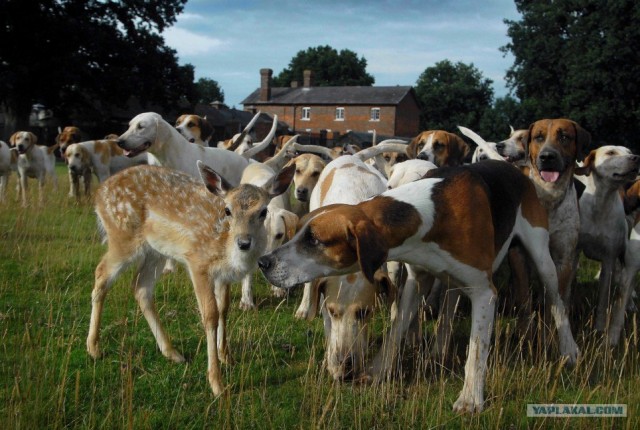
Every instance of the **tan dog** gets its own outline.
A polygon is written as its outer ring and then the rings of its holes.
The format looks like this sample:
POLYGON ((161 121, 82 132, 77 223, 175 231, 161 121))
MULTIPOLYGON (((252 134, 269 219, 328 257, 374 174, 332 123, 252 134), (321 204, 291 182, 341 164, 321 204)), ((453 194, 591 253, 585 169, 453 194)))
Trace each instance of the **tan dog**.
POLYGON ((455 134, 440 130, 432 130, 422 132, 411 141, 407 148, 407 153, 410 159, 421 159, 429 161, 439 167, 446 166, 456 166, 461 165, 469 153, 470 148, 462 138, 455 134))
POLYGON ((176 129, 190 142, 203 146, 209 146, 209 142, 212 137, 213 132, 213 128, 207 119, 194 114, 183 114, 177 118, 175 125, 176 129))
POLYGON ((63 158, 67 147, 71 144, 81 142, 83 139, 83 135, 81 131, 78 127, 74 126, 65 126, 59 133, 56 137, 56 143, 54 146, 54 148, 59 146, 61 155, 63 158))
POLYGON ((55 147, 49 147, 37 145, 37 136, 31 132, 20 131, 13 134, 10 138, 10 144, 15 147, 19 155, 17 162, 17 166, 19 178, 19 187, 22 199, 22 205, 27 207, 27 184, 28 178, 34 178, 38 180, 39 186, 39 202, 42 203, 44 198, 44 187, 46 179, 50 177, 57 190, 57 177, 55 173, 55 157, 53 153, 55 147))
POLYGON ((106 236, 108 249, 96 268, 89 333, 87 339, 87 352, 94 358, 100 357, 99 340, 100 325, 105 298, 110 287, 121 272, 133 263, 139 263, 133 283, 133 292, 163 355, 175 362, 184 362, 184 358, 173 346, 158 317, 154 301, 154 287, 166 257, 185 263, 190 274, 205 332, 208 357, 207 376, 214 395, 220 395, 224 390, 219 363, 230 361, 226 333, 226 319, 229 303, 229 284, 238 280, 255 267, 257 258, 264 252, 267 240, 264 226, 269 200, 288 189, 294 168, 286 169, 274 180, 273 186, 267 189, 244 184, 233 188, 215 172, 198 161, 197 166, 202 175, 202 181, 198 181, 189 175, 169 168, 154 166, 138 166, 127 169, 105 181, 96 193, 96 213, 106 236))
POLYGON ((311 195, 326 164, 318 155, 308 153, 297 156, 288 163, 295 164, 296 168, 293 183, 293 195, 298 203, 291 210, 299 216, 306 214, 309 210, 309 202, 311 195))

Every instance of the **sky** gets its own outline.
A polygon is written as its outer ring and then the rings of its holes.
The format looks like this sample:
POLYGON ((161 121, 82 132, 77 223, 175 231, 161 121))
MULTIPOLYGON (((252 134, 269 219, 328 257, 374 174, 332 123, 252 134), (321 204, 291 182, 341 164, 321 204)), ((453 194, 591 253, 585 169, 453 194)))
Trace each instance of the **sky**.
POLYGON ((518 20, 519 16, 513 0, 314 0, 189 0, 174 25, 163 32, 167 45, 176 50, 181 64, 191 63, 195 68, 195 79, 204 77, 216 80, 224 92, 226 105, 242 108, 241 102, 260 85, 259 69, 270 68, 277 76, 297 53, 312 47, 328 45, 336 50, 349 49, 368 62, 366 71, 375 78, 375 86, 415 86, 420 74, 440 61, 447 59, 454 63, 472 64, 487 78, 492 80, 495 98, 509 94, 504 79, 507 69, 513 65, 513 56, 502 53, 499 48, 510 42, 503 19, 518 20))

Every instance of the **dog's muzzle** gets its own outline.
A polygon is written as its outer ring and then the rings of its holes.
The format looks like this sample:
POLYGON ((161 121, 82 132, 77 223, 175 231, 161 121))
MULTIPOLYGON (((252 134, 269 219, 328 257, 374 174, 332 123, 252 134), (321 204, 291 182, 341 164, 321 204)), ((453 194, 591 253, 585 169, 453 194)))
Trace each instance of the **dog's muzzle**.
POLYGON ((550 148, 542 150, 538 155, 536 164, 541 177, 546 182, 556 182, 564 172, 565 168, 565 163, 563 158, 557 150, 550 148))

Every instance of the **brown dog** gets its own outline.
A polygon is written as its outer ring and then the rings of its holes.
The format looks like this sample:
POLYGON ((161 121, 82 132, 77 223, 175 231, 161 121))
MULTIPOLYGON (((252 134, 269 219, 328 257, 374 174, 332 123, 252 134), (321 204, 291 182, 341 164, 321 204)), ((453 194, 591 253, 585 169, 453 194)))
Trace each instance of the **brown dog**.
POLYGON ((462 138, 455 134, 440 130, 432 130, 422 132, 411 141, 407 147, 407 153, 410 159, 421 159, 433 162, 437 167, 448 166, 456 166, 461 165, 471 150, 462 138))

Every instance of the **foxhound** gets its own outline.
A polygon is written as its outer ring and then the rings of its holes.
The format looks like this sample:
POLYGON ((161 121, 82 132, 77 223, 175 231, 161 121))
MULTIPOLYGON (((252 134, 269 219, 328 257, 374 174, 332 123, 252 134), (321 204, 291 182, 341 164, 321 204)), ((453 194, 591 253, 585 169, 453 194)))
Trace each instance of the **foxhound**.
MULTIPOLYGON (((596 330, 604 331, 606 327, 609 298, 613 285, 615 267, 617 262, 623 262, 628 243, 628 231, 623 202, 620 196, 620 191, 624 185, 633 181, 637 176, 640 163, 640 157, 632 154, 627 147, 607 145, 591 151, 585 159, 582 166, 576 170, 576 174, 584 175, 583 183, 586 187, 579 200, 580 220, 580 231, 577 251, 582 251, 588 258, 601 262, 601 270, 599 278, 599 295, 595 325, 596 330)), ((616 344, 620 334, 613 334, 609 341, 616 344)), ((615 311, 624 313, 624 308, 615 311)))
POLYGON ((189 142, 204 146, 208 146, 213 133, 213 128, 206 118, 193 114, 183 114, 176 119, 175 127, 189 142))
POLYGON ((57 190, 57 177, 55 173, 55 157, 53 153, 55 148, 37 145, 37 136, 31 132, 24 131, 20 131, 13 134, 10 138, 10 143, 18 152, 17 166, 19 178, 19 187, 21 191, 22 201, 22 206, 27 206, 27 182, 28 178, 37 178, 39 185, 39 200, 42 204, 44 197, 43 191, 46 179, 50 176, 55 187, 57 190))
POLYGON ((17 161, 18 155, 17 151, 11 149, 8 144, 3 141, 0 141, 0 203, 4 202, 9 178, 12 171, 17 171, 17 161))
POLYGON ((439 167, 446 166, 457 166, 462 164, 469 153, 470 149, 466 142, 462 138, 455 134, 441 130, 430 130, 419 133, 409 144, 406 151, 410 159, 421 159, 433 162, 439 167))
POLYGON ((360 270, 368 280, 374 281, 374 273, 387 259, 400 261, 421 267, 439 277, 460 287, 472 302, 472 326, 463 389, 453 406, 456 411, 481 411, 484 405, 484 381, 494 316, 496 293, 491 276, 505 255, 512 238, 519 236, 530 254, 546 287, 546 292, 559 334, 560 352, 572 363, 576 362, 579 352, 570 330, 564 305, 558 293, 558 282, 549 250, 549 237, 547 213, 537 197, 533 184, 515 167, 503 162, 487 161, 463 167, 432 170, 433 177, 407 184, 355 205, 338 204, 322 207, 310 213, 305 223, 288 243, 259 259, 258 263, 266 278, 275 285, 288 287, 320 277, 352 273, 360 270))

